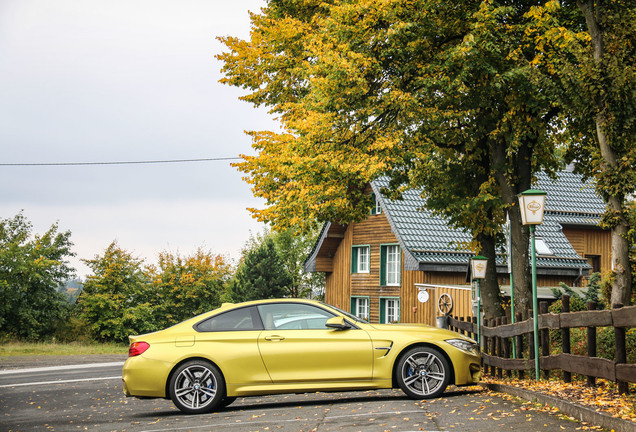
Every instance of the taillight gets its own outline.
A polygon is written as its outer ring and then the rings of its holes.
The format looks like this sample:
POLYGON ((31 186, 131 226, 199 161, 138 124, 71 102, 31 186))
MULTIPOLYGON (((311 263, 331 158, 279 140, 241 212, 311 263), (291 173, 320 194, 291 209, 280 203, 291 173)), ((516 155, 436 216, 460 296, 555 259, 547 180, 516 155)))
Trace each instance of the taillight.
POLYGON ((148 343, 144 342, 134 342, 130 345, 129 350, 129 357, 132 357, 140 355, 144 353, 150 346, 148 343))

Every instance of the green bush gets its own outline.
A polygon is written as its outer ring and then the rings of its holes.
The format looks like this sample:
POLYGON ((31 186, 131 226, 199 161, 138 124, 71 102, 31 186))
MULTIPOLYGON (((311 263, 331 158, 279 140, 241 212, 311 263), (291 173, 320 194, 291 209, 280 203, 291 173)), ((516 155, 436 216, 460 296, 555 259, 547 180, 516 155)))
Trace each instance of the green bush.
POLYGON ((570 287, 561 281, 559 289, 555 288, 552 289, 552 293, 558 299, 549 307, 549 311, 553 313, 562 313, 562 298, 564 294, 570 296, 570 311, 573 312, 586 310, 588 302, 592 301, 597 303, 597 309, 604 309, 608 306, 605 300, 604 301, 605 296, 602 292, 602 288, 604 281, 602 281, 600 273, 593 273, 590 277, 587 289, 583 296, 580 296, 570 287))
MULTIPOLYGON (((616 361, 615 352, 616 343, 615 340, 615 332, 613 327, 599 327, 597 330, 596 340, 597 348, 597 357, 616 361)), ((588 356, 587 332, 587 328, 572 328, 570 331, 570 338, 571 354, 584 356, 588 356)), ((626 339, 627 363, 636 364, 636 328, 627 329, 626 339)), ((562 353, 561 333, 558 329, 551 331, 551 355, 562 353)))

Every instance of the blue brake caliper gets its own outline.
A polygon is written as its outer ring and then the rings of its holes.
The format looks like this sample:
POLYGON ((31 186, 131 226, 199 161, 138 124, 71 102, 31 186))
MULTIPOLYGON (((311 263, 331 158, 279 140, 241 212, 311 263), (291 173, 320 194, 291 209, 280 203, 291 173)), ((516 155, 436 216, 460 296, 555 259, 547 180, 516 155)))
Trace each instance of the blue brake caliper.
MULTIPOLYGON (((211 383, 206 387, 210 390, 212 390, 214 388, 214 384, 213 382, 209 382, 211 383)), ((211 397, 206 394, 205 395, 206 400, 211 397)))

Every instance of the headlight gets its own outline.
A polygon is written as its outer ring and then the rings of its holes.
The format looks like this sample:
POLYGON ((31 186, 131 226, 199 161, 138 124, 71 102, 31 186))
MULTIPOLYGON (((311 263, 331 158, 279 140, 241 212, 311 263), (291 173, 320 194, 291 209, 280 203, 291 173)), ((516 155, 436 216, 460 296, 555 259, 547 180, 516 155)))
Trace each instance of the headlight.
POLYGON ((473 355, 479 355, 479 347, 476 342, 470 341, 463 339, 450 339, 445 341, 456 348, 473 355))

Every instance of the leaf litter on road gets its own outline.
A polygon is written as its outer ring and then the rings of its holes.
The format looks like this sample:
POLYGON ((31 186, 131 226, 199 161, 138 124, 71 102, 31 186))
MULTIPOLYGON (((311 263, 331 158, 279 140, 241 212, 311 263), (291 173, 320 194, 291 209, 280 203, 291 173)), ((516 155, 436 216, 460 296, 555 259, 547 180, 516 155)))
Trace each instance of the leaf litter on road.
MULTIPOLYGON (((595 386, 587 386, 586 381, 576 380, 570 383, 566 383, 558 379, 536 381, 528 379, 521 380, 508 378, 498 379, 491 377, 485 377, 483 382, 488 383, 506 385, 525 389, 545 394, 595 409, 596 411, 601 412, 636 423, 636 395, 634 394, 635 386, 631 386, 630 391, 627 395, 618 393, 615 383, 597 378, 595 386)), ((541 410, 559 411, 554 407, 545 406, 541 410)))

